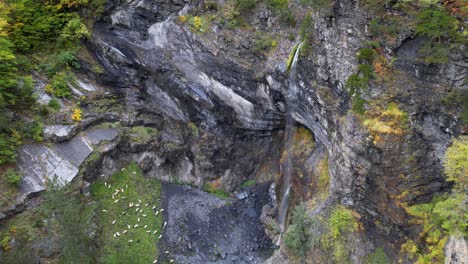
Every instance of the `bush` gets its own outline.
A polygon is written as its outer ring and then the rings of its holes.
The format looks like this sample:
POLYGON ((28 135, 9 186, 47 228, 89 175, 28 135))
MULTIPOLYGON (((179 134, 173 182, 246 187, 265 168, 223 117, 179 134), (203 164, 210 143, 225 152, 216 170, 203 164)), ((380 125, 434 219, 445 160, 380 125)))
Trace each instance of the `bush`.
POLYGON ((365 263, 368 264, 390 264, 392 263, 390 259, 385 253, 383 249, 384 248, 378 247, 373 253, 368 256, 365 263))
POLYGON ((15 162, 16 158, 16 148, 20 145, 20 141, 18 139, 13 136, 6 133, 0 133, 0 165, 10 162, 15 162))
POLYGON ((37 121, 34 121, 27 126, 27 133, 29 137, 38 142, 41 142, 43 139, 43 128, 44 126, 42 122, 35 120, 37 121))
MULTIPOLYGON (((306 213, 306 209, 304 203, 295 207, 293 212, 291 224, 288 228, 285 234, 284 238, 284 242, 287 248, 291 250, 297 256, 303 258, 307 255, 307 251, 310 249, 312 242, 312 234, 310 233, 311 223, 306 213)), ((314 235, 314 244, 320 236, 314 235)), ((314 221, 318 221, 316 218, 314 221)))
POLYGON ((363 76, 361 77, 365 79, 363 80, 367 80, 375 78, 374 70, 373 70, 372 66, 366 63, 362 64, 359 64, 358 67, 358 72, 363 76))
POLYGON ((312 17, 310 13, 308 13, 305 17, 301 24, 300 28, 300 32, 301 40, 304 41, 308 41, 313 31, 313 22, 312 17))
POLYGON ((329 221, 330 231, 333 238, 336 239, 340 238, 343 234, 350 233, 356 230, 358 227, 357 223, 353 215, 351 210, 348 209, 341 205, 339 205, 333 210, 329 221))
POLYGON ((91 35, 86 26, 82 23, 80 18, 74 18, 70 20, 69 20, 63 29, 60 35, 59 42, 60 42, 64 44, 70 43, 74 43, 82 39, 86 39, 87 38, 91 35))
POLYGON ((287 8, 279 11, 280 17, 281 22, 288 26, 292 27, 296 26, 296 20, 291 10, 292 9, 287 8))
POLYGON ((72 95, 70 87, 68 86, 68 82, 71 81, 69 76, 68 76, 64 73, 59 73, 55 75, 54 75, 51 81, 50 86, 51 91, 56 97, 63 98, 68 98, 72 95))
POLYGON ((368 81, 367 79, 361 77, 357 74, 353 74, 348 77, 348 78, 345 85, 348 90, 349 90, 350 94, 350 95, 354 95, 356 92, 360 92, 363 89, 367 87, 368 81))
POLYGON ((362 98, 359 94, 357 94, 353 97, 352 102, 352 111, 357 114, 362 115, 366 114, 365 113, 365 105, 367 102, 366 100, 362 98))
POLYGON ((271 7, 278 10, 284 9, 288 7, 289 0, 267 0, 267 4, 271 7))
POLYGON ((364 62, 371 64, 372 64, 373 60, 374 61, 376 54, 374 50, 369 48, 364 48, 360 50, 359 50, 357 54, 357 57, 359 61, 364 62))
POLYGON ((13 185, 18 186, 21 180, 22 176, 23 175, 19 172, 15 170, 10 168, 5 171, 3 176, 4 176, 9 184, 13 185))
POLYGON ((81 109, 77 108, 75 108, 75 110, 74 108, 71 116, 71 119, 76 122, 80 122, 82 119, 82 113, 81 109))
POLYGON ((53 98, 49 101, 48 106, 51 108, 56 111, 60 109, 61 108, 61 104, 60 103, 56 98, 53 98))
POLYGON ((444 164, 445 172, 449 181, 455 182, 459 187, 463 189, 468 187, 468 136, 461 136, 458 138, 453 140, 452 144, 447 150, 444 160, 444 164))
POLYGON ((276 46, 276 41, 271 35, 263 33, 257 33, 254 40, 254 44, 253 51, 255 52, 266 51, 275 46, 276 46))
POLYGON ((253 9, 256 5, 257 0, 236 0, 236 5, 239 9, 241 11, 247 11, 253 9))

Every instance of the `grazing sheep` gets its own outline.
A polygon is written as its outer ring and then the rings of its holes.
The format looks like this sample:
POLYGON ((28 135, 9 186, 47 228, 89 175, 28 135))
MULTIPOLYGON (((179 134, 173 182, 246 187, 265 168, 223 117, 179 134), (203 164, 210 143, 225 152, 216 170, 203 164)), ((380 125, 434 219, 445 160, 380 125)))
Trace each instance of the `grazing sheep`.
POLYGON ((125 234, 129 231, 127 230, 123 230, 123 232, 121 233, 125 234))
POLYGON ((146 203, 145 206, 146 207, 150 204, 148 203, 146 203))
POLYGON ((159 261, 157 259, 153 261, 153 264, 155 264, 159 261))
POLYGON ((131 172, 134 174, 136 174, 136 172, 131 172))
POLYGON ((138 199, 138 202, 141 203, 141 201, 142 200, 138 199))
POLYGON ((126 213, 126 211, 124 211, 120 214, 123 215, 127 214, 126 213))
POLYGON ((145 230, 147 227, 147 225, 145 225, 144 228, 145 230))
POLYGON ((124 191, 124 189, 122 187, 121 190, 122 194, 124 191))
POLYGON ((126 168, 122 168, 121 171, 124 171, 125 169, 126 168))
POLYGON ((113 220, 112 222, 113 226, 116 222, 116 220, 113 220))
POLYGON ((161 235, 163 234, 159 235, 158 239, 159 239, 163 236, 161 235))
POLYGON ((108 186, 108 189, 112 188, 111 187, 110 183, 108 186))
POLYGON ((167 221, 165 221, 163 227, 163 228, 167 225, 167 221))
POLYGON ((136 208, 135 212, 138 212, 139 210, 139 208, 136 208))
POLYGON ((164 211, 163 207, 162 209, 160 209, 161 212, 165 212, 164 211))
POLYGON ((154 236, 156 234, 158 230, 155 230, 153 233, 154 236))
POLYGON ((107 213, 108 211, 104 209, 103 208, 102 212, 107 213))
POLYGON ((117 236, 118 236, 122 235, 118 232, 116 232, 117 236))
POLYGON ((143 209, 140 209, 139 213, 143 213, 143 209))
POLYGON ((139 218, 136 220, 139 222, 142 220, 139 218))
POLYGON ((150 233, 151 231, 152 230, 147 230, 146 233, 150 233))
POLYGON ((135 223, 134 228, 136 228, 140 225, 136 224, 135 223))
POLYGON ((134 241, 132 240, 128 240, 129 243, 132 243, 134 241))
POLYGON ((174 262, 173 258, 172 260, 171 258, 170 263, 174 262))
POLYGON ((139 207, 141 205, 139 204, 135 204, 136 207, 139 207))
POLYGON ((157 216, 159 213, 159 211, 156 211, 155 215, 157 216))
POLYGON ((156 207, 157 206, 153 206, 152 209, 154 210, 156 207))
POLYGON ((145 214, 141 215, 144 217, 147 217, 147 215, 145 214))
POLYGON ((107 188, 107 182, 104 182, 104 184, 107 188))
POLYGON ((128 229, 131 229, 131 227, 128 223, 127 225, 128 229))
POLYGON ((128 189, 128 185, 126 183, 126 189, 128 189))
POLYGON ((112 195, 112 199, 115 199, 115 197, 113 193, 112 195))
POLYGON ((167 254, 170 252, 168 251, 163 252, 166 254, 167 254))
POLYGON ((114 238, 116 238, 116 234, 113 234, 114 238))
POLYGON ((118 203, 119 200, 117 198, 114 202, 114 203, 118 203))

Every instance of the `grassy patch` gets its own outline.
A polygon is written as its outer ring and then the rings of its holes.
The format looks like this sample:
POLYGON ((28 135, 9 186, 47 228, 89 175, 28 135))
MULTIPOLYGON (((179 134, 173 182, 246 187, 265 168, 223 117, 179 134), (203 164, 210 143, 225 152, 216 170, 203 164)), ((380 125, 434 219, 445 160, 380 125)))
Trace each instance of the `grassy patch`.
POLYGON ((330 177, 328 169, 328 155, 320 162, 319 166, 318 185, 318 189, 319 197, 323 200, 327 198, 329 194, 329 187, 330 177))
POLYGON ((157 244, 162 231, 163 221, 161 211, 156 216, 156 212, 161 209, 160 199, 161 183, 154 179, 148 179, 144 178, 141 171, 136 164, 132 163, 121 171, 111 176, 107 182, 101 181, 95 182, 92 186, 91 190, 93 198, 98 202, 98 217, 101 224, 100 229, 101 246, 100 259, 100 263, 152 263, 159 255, 157 244))
POLYGON ((137 143, 147 143, 155 136, 159 133, 157 129, 151 127, 138 126, 130 128, 129 133, 130 140, 137 143))
POLYGON ((207 192, 211 194, 220 198, 225 199, 230 197, 230 194, 225 191, 217 186, 216 184, 211 183, 207 183, 203 185, 202 189, 207 192))
POLYGON ((400 136, 406 133, 406 131, 409 125, 409 119, 407 113, 406 113, 400 109, 398 104, 394 102, 390 102, 384 110, 378 104, 374 104, 371 110, 367 111, 366 115, 366 119, 363 121, 363 125, 369 130, 374 137, 374 142, 376 143, 380 140, 380 136, 385 134, 390 135, 400 136))
POLYGON ((246 188, 252 186, 256 184, 256 180, 255 179, 252 179, 248 180, 244 182, 240 185, 240 188, 246 188))

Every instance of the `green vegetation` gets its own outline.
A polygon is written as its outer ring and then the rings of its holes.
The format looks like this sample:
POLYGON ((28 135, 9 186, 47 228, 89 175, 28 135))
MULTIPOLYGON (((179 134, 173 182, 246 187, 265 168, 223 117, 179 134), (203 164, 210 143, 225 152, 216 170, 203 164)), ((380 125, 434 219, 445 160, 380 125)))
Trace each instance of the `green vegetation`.
POLYGON ((309 218, 306 213, 306 208, 304 204, 300 204, 294 208, 292 216, 291 223, 288 228, 284 238, 284 242, 287 248, 293 252, 293 254, 301 258, 305 258, 310 247, 311 247, 313 235, 310 233, 311 221, 312 219, 317 220, 314 218, 309 218))
POLYGON ((199 136, 199 130, 195 123, 191 122, 190 121, 187 125, 190 130, 193 137, 198 138, 199 136))
POLYGON ((217 186, 216 184, 211 183, 207 183, 203 185, 202 189, 207 192, 211 194, 220 198, 225 199, 230 197, 230 194, 225 191, 217 186))
POLYGON ((414 223, 423 226, 419 236, 420 241, 408 240, 401 248, 402 252, 412 259, 416 259, 418 263, 444 262, 444 247, 449 235, 460 237, 466 237, 468 234, 468 209, 466 206, 467 169, 468 165, 468 137, 464 136, 454 140, 453 144, 447 150, 444 162, 445 171, 449 180, 455 183, 451 193, 434 197, 431 203, 419 204, 408 207, 404 206, 408 213, 415 217, 414 223))
POLYGON ((324 159, 320 162, 319 166, 318 185, 318 192, 320 197, 319 198, 323 200, 327 198, 329 194, 330 174, 329 176, 328 166, 329 168, 328 159, 328 155, 326 155, 324 159))
POLYGON ((131 141, 138 143, 148 143, 159 133, 157 129, 150 127, 141 126, 131 127, 128 133, 128 135, 131 141))
POLYGON ((422 10, 418 15, 417 18, 416 34, 426 37, 430 39, 420 51, 423 56, 426 63, 445 63, 448 61, 448 57, 451 48, 463 41, 463 36, 458 32, 461 23, 453 16, 449 15, 443 7, 434 4, 422 10))
POLYGON ((457 139, 454 139, 452 145, 447 150, 446 155, 444 161, 445 172, 449 181, 453 181, 456 185, 458 187, 462 189, 468 188, 468 136, 461 136, 457 139))
POLYGON ((462 120, 463 124, 468 124, 468 91, 465 90, 453 89, 442 99, 442 103, 445 105, 453 107, 457 107, 461 108, 461 112, 460 116, 462 120))
POLYGON ((89 235, 91 226, 90 223, 93 215, 94 205, 85 205, 82 195, 70 195, 72 191, 69 186, 63 186, 56 180, 47 182, 47 190, 44 195, 44 211, 46 215, 52 216, 50 220, 53 227, 60 239, 62 247, 61 254, 61 260, 65 263, 88 263, 92 261, 92 257, 91 250, 92 240, 89 235))
POLYGON ((21 180, 22 176, 23 175, 19 172, 13 169, 9 168, 4 172, 3 177, 6 178, 6 179, 8 183, 13 185, 18 186, 21 180))
POLYGON ((384 248, 378 247, 373 253, 368 256, 365 262, 365 264, 392 264, 392 262, 388 256, 385 253, 383 249, 384 248))
POLYGON ((267 5, 268 5, 274 9, 277 10, 286 9, 288 7, 289 1, 290 0, 266 0, 267 5))
POLYGON ((61 107, 61 106, 59 102, 56 98, 53 98, 49 101, 48 106, 51 108, 55 111, 59 110, 61 107))
POLYGON ((358 226, 351 211, 343 206, 339 205, 333 210, 329 220, 330 231, 333 238, 336 239, 343 235, 341 234, 354 232, 358 227, 358 226))
POLYGON ((32 117, 38 114, 45 116, 51 111, 46 107, 37 105, 33 93, 33 80, 29 75, 32 69, 47 75, 50 79, 49 92, 58 97, 70 97, 71 93, 67 85, 70 69, 79 67, 74 56, 80 45, 80 40, 87 38, 90 34, 85 22, 103 10, 104 0, 58 0, 54 1, 38 0, 5 0, 0 2, 0 165, 16 161, 16 148, 25 140, 32 139, 37 141, 42 139, 40 133, 32 130, 37 130, 41 127, 38 123, 34 128, 26 125, 32 117))
POLYGON ((157 244, 162 233, 163 221, 160 201, 161 185, 158 180, 144 178, 141 171, 136 164, 132 163, 121 171, 111 176, 107 182, 103 181, 95 182, 91 187, 92 198, 96 200, 98 208, 98 221, 100 224, 99 234, 101 243, 99 251, 99 263, 152 263, 159 255, 157 244))
POLYGON ((256 52, 268 51, 270 49, 274 47, 276 47, 277 43, 275 39, 270 35, 265 33, 260 33, 260 32, 256 34, 254 40, 254 44, 253 51, 256 52))
POLYGON ((298 43, 294 45, 288 57, 287 64, 286 63, 287 70, 290 70, 292 64, 296 53, 299 46, 299 43, 298 43))
POLYGON ((240 185, 240 188, 246 188, 252 186, 256 184, 256 180, 254 179, 249 179, 251 180, 247 180, 240 185))
POLYGON ((239 9, 241 11, 247 11, 252 9, 255 8, 257 1, 258 0, 235 0, 236 5, 239 9))

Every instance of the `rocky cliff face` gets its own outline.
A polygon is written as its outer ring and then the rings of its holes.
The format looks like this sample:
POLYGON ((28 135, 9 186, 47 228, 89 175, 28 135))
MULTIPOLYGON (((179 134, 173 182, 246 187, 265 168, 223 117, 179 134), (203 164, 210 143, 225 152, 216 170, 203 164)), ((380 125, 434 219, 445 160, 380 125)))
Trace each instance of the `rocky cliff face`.
MULTIPOLYGON (((86 182, 114 172, 122 162, 137 161, 148 176, 170 181, 178 181, 199 186, 214 181, 227 191, 234 191, 248 178, 279 182, 286 96, 288 85, 285 61, 295 42, 280 38, 274 50, 266 54, 253 51, 252 30, 226 29, 214 23, 202 34, 195 32, 177 19, 181 15, 206 9, 203 3, 178 1, 124 1, 114 0, 109 2, 105 14, 95 23, 93 35, 88 44, 89 49, 106 71, 95 75, 85 68, 81 74, 105 87, 101 96, 114 99, 104 114, 97 112, 97 101, 91 100, 84 111, 90 125, 107 121, 120 121, 123 127, 145 126, 157 129, 159 133, 150 139, 134 143, 122 136, 97 158, 83 164, 85 158, 72 157, 73 171, 81 166, 81 174, 86 182)), ((354 210, 360 221, 361 230, 353 234, 348 244, 351 263, 362 263, 364 258, 377 247, 383 247, 391 259, 398 259, 399 246, 405 239, 417 236, 418 227, 412 224, 402 205, 428 201, 436 194, 451 189, 442 171, 441 159, 452 138, 461 131, 457 110, 443 104, 440 96, 448 89, 468 89, 462 78, 467 75, 466 58, 456 55, 445 66, 427 66, 417 61, 417 51, 421 45, 421 39, 402 36, 394 47, 383 50, 383 56, 396 58, 390 82, 372 82, 363 97, 377 105, 396 103, 409 118, 401 133, 377 135, 363 124, 363 120, 350 111, 351 99, 345 86, 346 80, 358 67, 357 53, 368 39, 366 14, 354 1, 336 0, 330 12, 314 14, 313 51, 298 61, 298 93, 295 99, 292 115, 298 126, 306 127, 314 138, 303 142, 310 147, 296 153, 296 174, 310 174, 300 178, 294 188, 296 200, 315 200, 318 192, 314 169, 324 157, 328 157, 329 195, 308 212, 309 216, 324 215, 336 205, 342 204, 354 210), (310 187, 301 186, 305 182, 310 182, 310 187)), ((282 34, 289 29, 271 23, 272 17, 263 7, 249 18, 254 28, 282 34)), ((84 132, 86 136, 76 135, 81 129, 68 130, 66 138, 52 137, 55 141, 72 139, 40 153, 59 151, 61 144, 71 144, 80 139, 88 145, 90 132, 84 132)), ((42 191, 28 182, 51 173, 46 167, 46 172, 36 171, 24 181, 23 193, 42 191)), ((283 264, 287 257, 282 245, 270 262, 283 264)), ((28 163, 28 156, 36 147, 27 146, 20 158, 28 163)), ((69 182, 79 172, 74 172, 66 177, 69 182)), ((21 163, 23 170, 28 171, 29 165, 21 163)), ((283 187, 277 188, 279 198, 283 187)))

